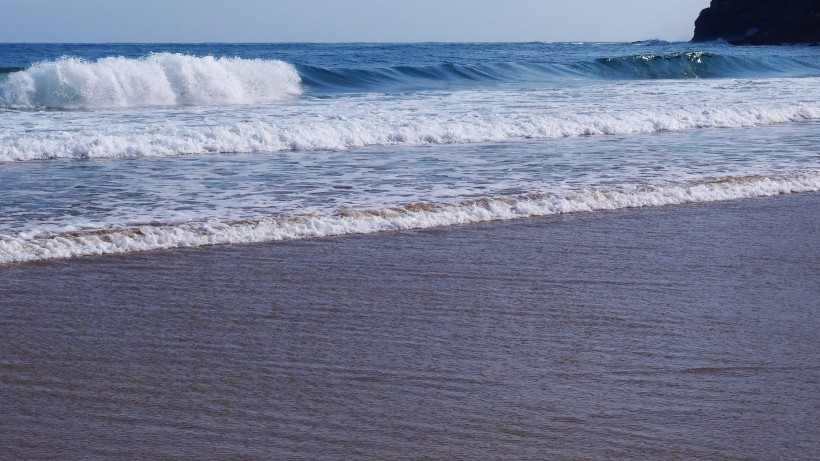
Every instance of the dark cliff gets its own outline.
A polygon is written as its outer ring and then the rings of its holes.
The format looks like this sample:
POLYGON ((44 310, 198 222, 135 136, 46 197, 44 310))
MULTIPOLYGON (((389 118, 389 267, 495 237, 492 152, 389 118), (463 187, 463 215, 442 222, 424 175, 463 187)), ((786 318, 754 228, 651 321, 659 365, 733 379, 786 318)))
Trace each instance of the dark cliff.
POLYGON ((702 11, 696 21, 693 41, 697 42, 723 39, 735 44, 746 44, 753 45, 791 43, 820 43, 820 0, 712 0, 710 6, 702 11))

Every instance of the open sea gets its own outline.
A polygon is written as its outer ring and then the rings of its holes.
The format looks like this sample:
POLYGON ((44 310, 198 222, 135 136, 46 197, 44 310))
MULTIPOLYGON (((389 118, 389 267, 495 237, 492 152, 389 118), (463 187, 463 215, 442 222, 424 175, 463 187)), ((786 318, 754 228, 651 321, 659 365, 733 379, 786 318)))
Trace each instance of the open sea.
POLYGON ((0 420, 0 459, 815 459, 820 449, 820 339, 820 207, 820 47, 733 47, 725 43, 629 43, 211 44, 0 44, 0 420))

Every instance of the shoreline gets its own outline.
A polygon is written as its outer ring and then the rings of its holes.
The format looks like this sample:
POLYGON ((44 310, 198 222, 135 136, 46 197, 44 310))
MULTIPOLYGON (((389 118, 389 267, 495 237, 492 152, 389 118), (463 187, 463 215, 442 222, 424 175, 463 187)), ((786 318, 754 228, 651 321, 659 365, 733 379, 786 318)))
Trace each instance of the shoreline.
POLYGON ((29 238, 6 237, 0 243, 0 264, 112 254, 126 254, 143 251, 212 246, 230 244, 265 243, 350 235, 363 235, 391 231, 421 230, 474 223, 505 221, 525 218, 622 209, 634 209, 776 196, 786 194, 813 193, 817 191, 820 175, 811 173, 763 177, 731 177, 660 186, 647 186, 633 190, 587 190, 572 194, 530 194, 513 197, 477 198, 457 203, 441 204, 422 202, 398 205, 379 210, 340 211, 332 215, 305 215, 293 217, 274 217, 238 220, 212 220, 167 224, 134 225, 130 227, 52 233, 44 232, 29 238))
POLYGON ((431 457, 578 459, 648 458, 661 459, 810 459, 818 448, 817 345, 820 246, 820 194, 812 193, 730 201, 559 215, 428 229, 255 244, 218 246, 53 260, 0 266, 0 350, 1 432, 0 449, 13 458, 99 457, 200 459, 209 457, 322 459, 431 457))
MULTIPOLYGON (((269 240, 245 242, 206 244, 200 246, 182 247, 174 247, 101 254, 86 254, 78 256, 10 262, 0 265, 0 275, 6 270, 64 264, 80 261, 99 262, 110 259, 126 262, 130 258, 138 257, 143 258, 157 257, 162 259, 171 258, 177 254, 182 257, 197 258, 190 253, 216 251, 223 253, 233 250, 240 256, 248 253, 253 248, 263 248, 269 246, 298 245, 302 243, 343 241, 347 239, 378 239, 393 236, 399 238, 418 234, 446 232, 470 231, 479 232, 483 229, 489 232, 494 232, 496 227, 514 226, 519 224, 529 227, 549 226, 552 221, 560 222, 566 219, 592 219, 627 213, 638 213, 669 212, 679 209, 685 211, 699 208, 726 207, 732 209, 737 209, 747 202, 752 205, 756 202, 794 199, 809 202, 820 201, 820 192, 809 191, 784 193, 777 195, 754 196, 716 200, 674 203, 650 206, 640 205, 609 209, 600 209, 572 211, 541 215, 523 215, 519 217, 495 219, 486 221, 480 220, 429 227, 383 230, 372 232, 341 234, 331 234, 326 236, 287 238, 279 240, 269 240)), ((427 210, 428 204, 407 205, 409 212, 427 210)), ((436 209, 434 204, 429 206, 436 209)))

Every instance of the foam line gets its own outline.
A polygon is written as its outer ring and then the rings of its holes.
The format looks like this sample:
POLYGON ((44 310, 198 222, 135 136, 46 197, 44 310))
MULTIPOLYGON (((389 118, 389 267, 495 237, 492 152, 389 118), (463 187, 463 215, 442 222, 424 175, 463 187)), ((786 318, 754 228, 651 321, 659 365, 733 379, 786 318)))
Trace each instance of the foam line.
POLYGON ((122 158, 176 156, 189 154, 297 151, 339 151, 376 146, 454 144, 501 141, 519 139, 549 139, 582 136, 651 133, 715 127, 746 127, 820 119, 820 105, 812 103, 775 104, 745 104, 705 110, 699 107, 659 110, 604 112, 590 115, 521 113, 510 116, 501 116, 472 114, 461 118, 431 115, 409 115, 405 117, 390 117, 378 113, 340 119, 263 119, 252 122, 233 122, 220 126, 170 126, 152 127, 151 131, 121 130, 112 126, 104 131, 83 130, 40 133, 20 133, 4 138, 0 133, 0 162, 58 159, 122 158))
POLYGON ((224 221, 213 220, 172 225, 149 225, 127 228, 114 228, 92 231, 10 236, 0 234, 0 264, 60 258, 234 243, 262 242, 436 227, 460 224, 570 213, 720 201, 795 193, 820 191, 820 170, 796 175, 773 176, 727 177, 714 180, 616 190, 591 190, 565 195, 533 195, 514 197, 490 198, 455 204, 420 203, 382 210, 348 210, 325 216, 271 217, 240 221, 224 221))

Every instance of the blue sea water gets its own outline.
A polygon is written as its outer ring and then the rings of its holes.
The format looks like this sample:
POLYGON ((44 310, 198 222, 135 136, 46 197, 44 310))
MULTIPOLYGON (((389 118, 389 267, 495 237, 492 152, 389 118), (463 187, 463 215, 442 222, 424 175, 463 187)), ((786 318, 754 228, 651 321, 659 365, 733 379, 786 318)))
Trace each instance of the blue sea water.
POLYGON ((638 43, 366 44, 0 44, 0 263, 226 243, 265 241, 438 226, 550 214, 737 199, 820 190, 820 48, 807 46, 742 48, 720 43, 694 44, 651 41, 638 43))

